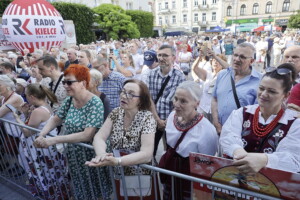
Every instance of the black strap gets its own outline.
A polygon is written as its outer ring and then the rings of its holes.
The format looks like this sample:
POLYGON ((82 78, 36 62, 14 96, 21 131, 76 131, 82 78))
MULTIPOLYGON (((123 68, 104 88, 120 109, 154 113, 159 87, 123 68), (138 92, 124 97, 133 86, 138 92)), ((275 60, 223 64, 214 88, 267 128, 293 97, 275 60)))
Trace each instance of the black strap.
POLYGON ((177 148, 180 144, 184 138, 186 134, 189 130, 188 128, 187 130, 186 130, 182 133, 180 137, 176 143, 174 147, 174 150, 178 149, 177 148))
POLYGON ((165 88, 170 79, 170 76, 168 76, 164 82, 163 81, 162 87, 161 87, 159 92, 154 102, 156 105, 158 101, 161 96, 162 95, 165 88))
MULTIPOLYGON (((49 86, 50 84, 50 88, 53 93, 54 94, 55 94, 59 84, 60 84, 61 81, 64 75, 62 74, 61 74, 54 88, 54 90, 52 90, 53 88, 52 89, 53 85, 53 81, 51 82, 50 82, 49 86)), ((52 109, 53 106, 53 103, 51 101, 50 105, 52 109)))
MULTIPOLYGON (((261 139, 259 147, 257 151, 257 152, 261 152, 262 148, 266 141, 276 133, 283 124, 279 123, 281 124, 278 124, 267 136, 267 137, 261 139)), ((275 144, 275 151, 276 149, 278 145, 278 144, 279 143, 275 144)))
POLYGON ((234 97, 237 107, 238 108, 242 107, 241 106, 239 101, 238 98, 236 90, 235 83, 232 76, 230 74, 231 79, 231 83, 234 97))

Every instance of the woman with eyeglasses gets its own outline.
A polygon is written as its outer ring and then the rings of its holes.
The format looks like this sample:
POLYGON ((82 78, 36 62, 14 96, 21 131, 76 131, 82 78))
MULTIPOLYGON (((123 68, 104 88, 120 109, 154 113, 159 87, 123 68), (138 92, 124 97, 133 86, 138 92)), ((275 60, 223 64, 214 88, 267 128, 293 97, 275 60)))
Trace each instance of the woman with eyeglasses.
MULTIPOLYGON (((183 174, 190 175, 189 153, 193 152, 206 154, 214 156, 217 151, 218 145, 218 136, 215 128, 202 114, 197 111, 202 93, 199 84, 191 81, 182 82, 177 88, 173 100, 174 111, 169 114, 166 125, 166 134, 167 152, 162 157, 159 163, 159 167, 183 174)), ((190 199, 191 195, 191 182, 180 178, 174 178, 174 188, 172 185, 172 181, 171 176, 160 174, 161 182, 164 184, 163 199, 168 200, 172 199, 172 191, 174 191, 174 199, 179 200, 190 199)))
MULTIPOLYGON (((96 153, 96 157, 91 160, 86 162, 86 165, 91 167, 108 166, 126 166, 124 169, 125 176, 132 176, 136 175, 136 168, 128 166, 151 162, 154 146, 154 137, 156 130, 156 122, 150 110, 151 105, 150 94, 146 84, 141 81, 134 79, 130 79, 125 82, 123 88, 120 93, 120 107, 116 108, 111 112, 101 128, 95 136, 93 144, 96 153), (106 139, 110 139, 111 148, 114 150, 126 150, 132 153, 124 156, 120 151, 121 157, 115 154, 115 156, 111 151, 107 151, 106 139)), ((151 196, 148 196, 142 199, 154 199, 154 191, 152 186, 151 196)), ((150 174, 150 171, 142 169, 142 174, 150 174)), ((136 196, 140 196, 138 191, 136 196)), ((128 199, 134 199, 136 198, 130 197, 128 199)), ((118 186, 119 182, 120 181, 116 181, 118 186)))
POLYGON ((300 119, 296 119, 295 115, 287 110, 284 105, 290 93, 291 88, 296 75, 295 70, 292 64, 285 63, 272 70, 267 71, 261 81, 257 92, 258 104, 246 106, 232 112, 222 129, 220 140, 221 147, 225 155, 234 159, 233 163, 242 174, 253 175, 265 167, 288 171, 296 173, 300 171, 300 130, 300 119))
MULTIPOLYGON (((53 196, 57 198, 67 198, 66 188, 68 188, 68 184, 67 177, 64 176, 65 172, 65 161, 63 156, 53 148, 43 149, 34 147, 33 143, 38 133, 26 128, 21 128, 20 139, 21 150, 20 152, 21 158, 19 162, 24 166, 29 178, 29 189, 34 196, 38 196, 44 199, 54 199, 53 196), (62 174, 62 176, 57 176, 57 174, 62 174)), ((42 129, 53 114, 53 112, 50 106, 46 101, 46 97, 52 102, 57 102, 56 96, 47 88, 38 84, 31 84, 26 87, 25 93, 29 104, 33 106, 33 109, 29 117, 24 122, 17 113, 14 113, 14 117, 19 124, 39 129, 42 129)), ((49 134, 52 136, 57 136, 57 130, 53 129, 49 134)))
POLYGON ((64 79, 62 82, 67 92, 68 97, 66 98, 56 115, 51 118, 44 127, 37 138, 34 143, 37 148, 44 148, 61 143, 68 143, 66 149, 66 153, 70 175, 71 175, 75 194, 75 199, 92 199, 95 197, 101 197, 105 200, 110 194, 110 186, 108 176, 109 173, 106 168, 101 168, 99 178, 95 169, 85 167, 84 163, 86 159, 92 159, 94 155, 94 151, 77 145, 72 145, 72 143, 77 143, 82 142, 90 144, 91 143, 96 132, 103 124, 103 105, 99 97, 88 91, 88 89, 90 82, 90 73, 87 67, 77 64, 71 64, 64 72, 64 79), (44 137, 53 129, 62 124, 62 122, 65 128, 65 132, 55 137, 44 137), (100 182, 101 180, 101 184, 104 191, 101 191, 100 182), (89 182, 95 187, 90 187, 89 182))

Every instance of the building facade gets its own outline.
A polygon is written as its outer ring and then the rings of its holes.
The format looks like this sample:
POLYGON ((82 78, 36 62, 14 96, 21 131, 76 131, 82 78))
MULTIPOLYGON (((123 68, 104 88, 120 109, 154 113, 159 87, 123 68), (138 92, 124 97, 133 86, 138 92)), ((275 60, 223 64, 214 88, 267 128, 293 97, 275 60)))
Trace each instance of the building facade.
POLYGON ((254 27, 265 25, 269 25, 281 27, 284 31, 287 26, 288 20, 291 14, 296 14, 300 7, 300 0, 224 0, 223 10, 222 11, 224 19, 226 26, 236 26, 238 31, 250 31, 254 27))
POLYGON ((61 2, 74 3, 83 4, 91 8, 97 7, 98 6, 104 3, 107 3, 121 6, 123 9, 128 10, 141 10, 145 11, 152 12, 152 0, 48 0, 48 2, 61 2))
POLYGON ((223 9, 222 8, 222 0, 155 0, 155 26, 159 26, 163 28, 166 32, 171 31, 185 31, 198 33, 199 31, 203 31, 214 28, 218 25, 222 25, 223 22, 221 13, 223 9))
POLYGON ((240 32, 245 31, 250 31, 253 29, 263 25, 272 25, 273 29, 276 26, 283 28, 283 31, 287 26, 289 15, 296 14, 300 7, 300 0, 154 0, 155 26, 160 27, 166 31, 189 31, 197 32, 212 29, 218 25, 224 28, 229 27, 233 28, 232 30, 240 32))

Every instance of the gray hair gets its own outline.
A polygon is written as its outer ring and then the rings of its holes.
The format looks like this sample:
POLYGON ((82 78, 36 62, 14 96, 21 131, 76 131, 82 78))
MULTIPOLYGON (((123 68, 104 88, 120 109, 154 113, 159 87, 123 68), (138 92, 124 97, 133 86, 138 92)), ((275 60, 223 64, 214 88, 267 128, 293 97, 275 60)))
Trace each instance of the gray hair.
POLYGON ((158 50, 169 49, 171 50, 173 56, 176 56, 176 52, 175 48, 169 45, 165 45, 165 44, 161 46, 160 46, 158 50))
POLYGON ((193 81, 185 81, 181 83, 176 89, 176 90, 181 89, 188 91, 192 96, 195 100, 199 102, 201 98, 202 94, 202 90, 199 85, 199 84, 193 81))
POLYGON ((253 58, 256 51, 255 47, 251 44, 249 43, 244 42, 240 44, 235 48, 246 48, 250 50, 251 50, 252 54, 251 52, 252 55, 252 59, 253 58))
POLYGON ((0 75, 0 82, 7 87, 8 90, 14 91, 15 89, 15 83, 9 76, 5 75, 0 75))
POLYGON ((102 84, 103 78, 102 73, 99 71, 95 69, 91 69, 90 72, 91 77, 94 81, 98 81, 99 82, 98 86, 102 84))

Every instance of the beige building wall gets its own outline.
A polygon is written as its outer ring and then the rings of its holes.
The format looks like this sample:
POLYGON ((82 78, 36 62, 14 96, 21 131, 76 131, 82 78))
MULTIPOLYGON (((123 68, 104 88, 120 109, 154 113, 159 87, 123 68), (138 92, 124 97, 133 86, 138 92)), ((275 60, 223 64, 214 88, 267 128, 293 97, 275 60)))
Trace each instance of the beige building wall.
POLYGON ((288 20, 290 15, 297 13, 300 8, 300 0, 224 0, 224 5, 222 10, 223 18, 226 22, 227 26, 230 26, 231 24, 240 25, 246 23, 257 23, 258 26, 262 25, 266 25, 270 24, 286 28, 288 20), (242 6, 245 5, 245 11, 243 15, 242 6), (232 9, 229 15, 229 7, 233 8, 232 9), (256 9, 253 7, 257 7, 256 9))
POLYGON ((196 32, 202 30, 202 31, 213 28, 218 25, 221 26, 223 22, 222 17, 222 0, 155 0, 155 26, 161 27, 167 31, 192 31, 196 32))

